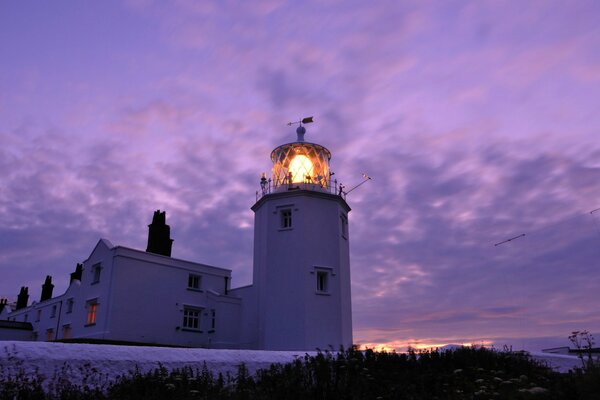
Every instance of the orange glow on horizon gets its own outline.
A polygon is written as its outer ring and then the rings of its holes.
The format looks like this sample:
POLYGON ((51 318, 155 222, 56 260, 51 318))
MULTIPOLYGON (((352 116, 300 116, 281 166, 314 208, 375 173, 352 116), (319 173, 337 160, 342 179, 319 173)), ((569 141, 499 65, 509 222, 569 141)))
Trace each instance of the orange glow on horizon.
POLYGON ((377 351, 393 352, 391 351, 402 352, 406 351, 410 348, 418 351, 425 350, 433 350, 441 348, 445 346, 452 345, 468 347, 476 346, 485 347, 490 347, 495 343, 490 340, 484 340, 468 342, 454 341, 449 341, 445 343, 440 343, 435 341, 423 340, 406 340, 404 341, 394 341, 383 343, 363 343, 358 346, 359 350, 371 349, 377 351))

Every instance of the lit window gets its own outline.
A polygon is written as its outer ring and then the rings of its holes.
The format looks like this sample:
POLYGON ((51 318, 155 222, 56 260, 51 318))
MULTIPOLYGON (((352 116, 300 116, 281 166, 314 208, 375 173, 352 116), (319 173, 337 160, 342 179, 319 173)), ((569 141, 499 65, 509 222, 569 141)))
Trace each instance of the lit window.
POLYGON ((341 215, 340 217, 341 221, 341 236, 345 238, 349 237, 348 236, 348 220, 346 216, 345 215, 341 215))
POLYGON ((191 329, 195 329, 195 330, 199 329, 200 316, 201 310, 196 308, 185 307, 184 310, 183 324, 183 328, 191 329))
POLYGON ((92 272, 93 278, 91 283, 94 284, 99 282, 102 268, 100 263, 99 263, 92 266, 92 272))
POLYGON ((72 313, 74 304, 74 300, 75 299, 71 298, 67 300, 67 308, 66 313, 72 313))
POLYGON ((96 323, 98 304, 96 299, 87 302, 87 309, 86 326, 93 325, 97 324, 96 323))
POLYGON ((189 274, 188 279, 188 288, 193 289, 200 289, 201 279, 202 278, 198 275, 193 274, 189 274))
POLYGON ((317 270, 316 273, 316 291, 319 293, 328 293, 329 291, 329 271, 317 270))
POLYGON ((62 335, 63 339, 70 339, 71 337, 71 325, 69 324, 65 324, 67 325, 63 325, 62 335))
POLYGON ((49 317, 54 318, 56 317, 57 306, 55 305, 53 305, 51 311, 51 316, 49 317))
POLYGON ((292 210, 290 209, 283 209, 285 210, 281 210, 280 214, 281 218, 281 228, 283 229, 287 229, 292 228, 292 210))
POLYGON ((41 318, 41 316, 42 310, 37 310, 36 318, 36 322, 39 322, 41 318))
POLYGON ((47 329, 46 332, 46 341, 50 341, 54 340, 54 330, 52 329, 47 329))

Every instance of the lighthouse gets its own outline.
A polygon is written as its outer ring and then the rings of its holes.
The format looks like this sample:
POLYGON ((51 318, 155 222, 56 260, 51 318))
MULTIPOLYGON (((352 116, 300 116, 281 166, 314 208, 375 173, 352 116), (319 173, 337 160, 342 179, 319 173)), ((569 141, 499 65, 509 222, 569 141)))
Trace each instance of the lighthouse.
POLYGON ((296 141, 278 146, 271 152, 272 174, 270 178, 263 174, 256 203, 251 207, 255 214, 254 257, 253 271, 256 307, 256 343, 258 348, 270 350, 305 350, 346 348, 352 345, 352 330, 348 214, 350 210, 343 191, 331 177, 330 162, 331 152, 321 145, 305 141, 306 128, 299 122, 296 141))

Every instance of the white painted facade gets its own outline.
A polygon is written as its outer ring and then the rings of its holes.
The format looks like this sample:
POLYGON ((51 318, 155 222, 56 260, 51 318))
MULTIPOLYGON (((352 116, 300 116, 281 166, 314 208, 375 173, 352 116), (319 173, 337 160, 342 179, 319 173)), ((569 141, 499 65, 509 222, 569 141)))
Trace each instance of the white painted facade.
MULTIPOLYGON (((251 209, 255 212, 253 285, 230 289, 231 270, 177 259, 167 256, 113 245, 107 240, 101 239, 83 265, 80 279, 73 280, 64 294, 4 314, 9 320, 30 322, 34 328, 32 340, 56 340, 91 339, 193 347, 292 350, 338 349, 352 345, 348 217, 349 207, 336 186, 332 190, 329 178, 329 151, 321 146, 304 142, 299 128, 299 141, 277 147, 273 152, 273 182, 262 179, 262 195, 251 209), (304 154, 302 171, 295 170, 294 158, 300 153, 304 154)), ((166 245, 169 256, 171 241, 168 226, 155 228, 163 232, 154 246, 166 245)))

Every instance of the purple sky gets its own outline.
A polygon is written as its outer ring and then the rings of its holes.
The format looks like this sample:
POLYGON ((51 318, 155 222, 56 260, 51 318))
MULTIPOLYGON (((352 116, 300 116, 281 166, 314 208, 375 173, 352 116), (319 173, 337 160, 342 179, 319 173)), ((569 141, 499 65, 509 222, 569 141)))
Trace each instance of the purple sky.
POLYGON ((15 298, 21 285, 29 285, 32 299, 37 299, 46 273, 54 276, 56 295, 64 291, 76 263, 86 259, 100 236, 127 247, 146 249, 147 225, 156 209, 166 210, 174 241, 173 256, 233 269, 233 286, 251 282, 254 200, 261 172, 271 170, 270 150, 296 138, 286 122, 313 114, 316 122, 308 127, 307 140, 325 145, 332 153, 331 168, 348 187, 360 182, 363 171, 374 179, 349 195, 354 329, 355 342, 401 347, 409 344, 484 343, 543 346, 565 344, 571 330, 600 331, 600 212, 589 213, 600 206, 600 1, 473 1, 415 2, 313 1, 216 2, 131 0, 122 2, 36 1, 0 2, 0 297, 15 298), (527 236, 499 246, 493 244, 523 233, 527 236))

